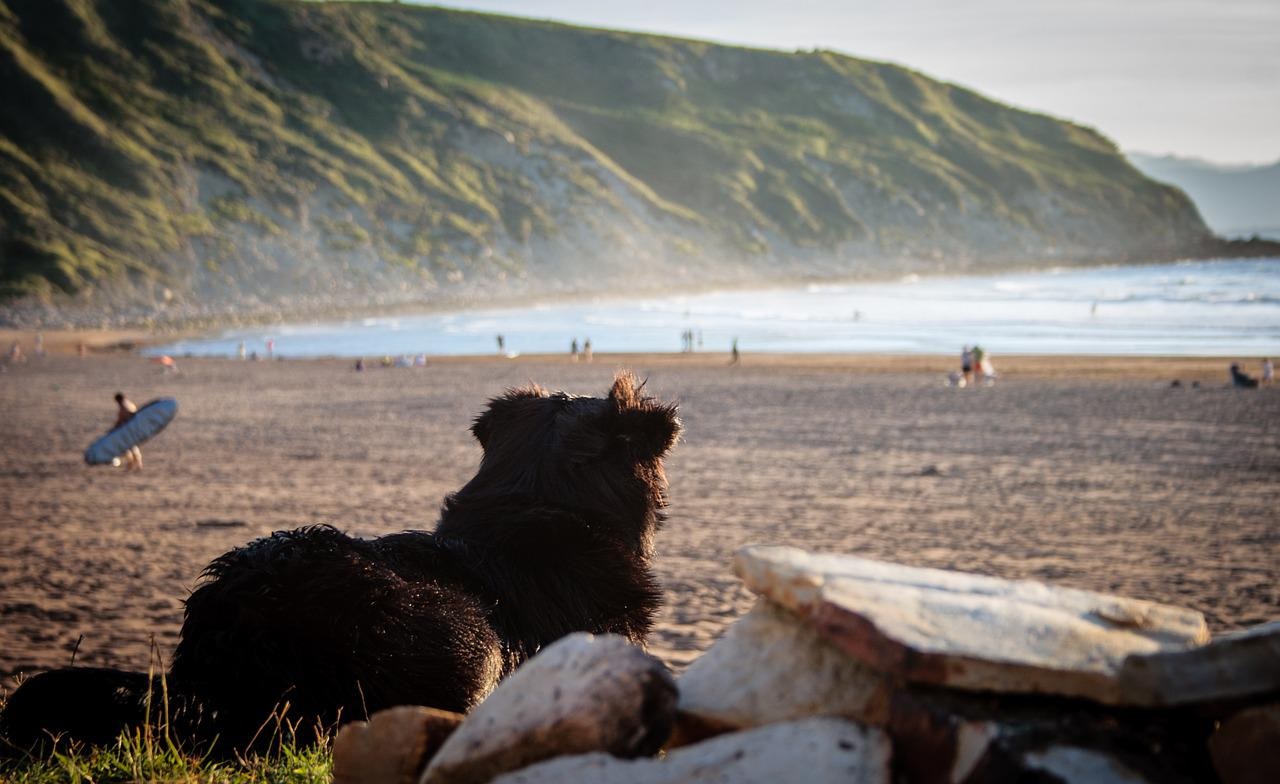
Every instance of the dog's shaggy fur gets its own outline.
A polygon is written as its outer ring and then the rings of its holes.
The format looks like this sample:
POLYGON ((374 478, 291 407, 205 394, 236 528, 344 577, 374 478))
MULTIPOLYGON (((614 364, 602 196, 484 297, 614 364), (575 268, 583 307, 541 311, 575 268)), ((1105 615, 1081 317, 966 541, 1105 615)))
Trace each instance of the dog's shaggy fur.
MULTIPOLYGON (((621 634, 638 643, 644 639, 661 596, 649 567, 655 533, 662 523, 666 482, 661 460, 680 432, 675 408, 641 395, 631 374, 620 374, 606 398, 578 397, 527 386, 493 400, 471 427, 485 454, 475 478, 446 500, 435 533, 410 531, 370 540, 353 539, 326 525, 273 534, 218 557, 205 571, 205 579, 187 600, 184 623, 167 682, 171 719, 181 735, 224 752, 259 747, 275 732, 269 718, 281 712, 305 734, 400 704, 419 704, 464 712, 486 696, 498 680, 545 645, 572 631, 621 634)), ((142 719, 148 688, 146 676, 115 671, 71 669, 37 675, 14 693, 0 722, 9 743, 26 747, 50 733, 64 733, 87 742, 101 742, 142 719)))

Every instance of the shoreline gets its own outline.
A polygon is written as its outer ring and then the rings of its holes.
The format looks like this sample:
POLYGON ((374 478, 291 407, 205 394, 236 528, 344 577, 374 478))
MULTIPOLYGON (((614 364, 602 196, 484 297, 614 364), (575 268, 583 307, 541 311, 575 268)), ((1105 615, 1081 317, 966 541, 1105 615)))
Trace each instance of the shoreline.
MULTIPOLYGON (((1097 379, 1229 384, 1228 367, 1233 361, 1245 362, 1245 372, 1255 373, 1263 355, 1211 356, 1039 354, 1000 354, 994 358, 1000 378, 1097 379)), ((937 375, 940 381, 959 366, 958 354, 778 352, 744 352, 737 367, 779 373, 838 373, 884 375, 937 375)), ((635 367, 710 369, 731 366, 724 352, 597 352, 591 363, 562 354, 478 355, 426 355, 428 366, 506 365, 555 365, 616 368, 635 367)), ((137 350, 173 340, 175 336, 140 330, 56 330, 43 332, 45 349, 49 357, 75 357, 80 343, 86 345, 86 359, 115 358, 145 360, 137 350)), ((38 330, 0 330, 0 344, 5 350, 15 340, 20 342, 29 362, 37 362, 31 351, 38 330)), ((350 367, 356 357, 281 357, 263 362, 315 363, 350 367)), ((181 365, 252 362, 228 357, 175 357, 181 365)), ((422 368, 383 368, 366 356, 366 372, 409 371, 422 368)))
MULTIPOLYGON (((573 288, 511 291, 483 294, 463 287, 442 293, 437 300, 388 301, 371 304, 336 302, 288 307, 283 304, 257 310, 235 309, 232 305, 218 311, 165 318, 173 311, 167 306, 104 329, 89 327, 85 331, 130 332, 161 331, 174 339, 237 327, 253 327, 274 324, 428 314, 482 309, 524 307, 531 303, 550 304, 642 297, 662 297, 774 289, 811 285, 884 284, 910 276, 932 279, 1046 272, 1054 270, 1084 270, 1123 267, 1149 267, 1171 264, 1271 259, 1280 264, 1280 242, 1267 242, 1261 247, 1251 240, 1221 240, 1212 252, 1195 252, 1123 258, 1062 258, 1034 260, 979 260, 967 265, 949 267, 944 260, 916 258, 897 259, 900 266, 892 270, 868 269, 837 276, 816 272, 737 280, 688 281, 678 289, 663 285, 636 285, 626 290, 573 288)), ((49 323, 67 323, 72 315, 83 319, 89 311, 66 305, 16 301, 0 304, 0 316, 10 307, 43 309, 63 312, 62 318, 49 317, 49 323)), ((17 331, 40 332, 41 326, 2 326, 0 333, 17 331)), ((90 323, 109 323, 102 312, 85 319, 90 323)), ((77 327, 43 329, 47 332, 81 330, 77 327)))

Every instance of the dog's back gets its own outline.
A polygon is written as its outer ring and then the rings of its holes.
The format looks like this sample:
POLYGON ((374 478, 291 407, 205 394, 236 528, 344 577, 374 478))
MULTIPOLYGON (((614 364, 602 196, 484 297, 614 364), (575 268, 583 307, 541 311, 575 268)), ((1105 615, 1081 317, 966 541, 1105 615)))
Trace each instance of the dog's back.
POLYGON ((438 561, 431 533, 414 533, 416 554, 429 560, 408 579, 380 557, 376 543, 351 538, 326 525, 273 534, 219 557, 206 571, 207 580, 187 599, 186 618, 169 675, 184 691, 198 696, 211 725, 200 734, 217 735, 236 748, 269 743, 274 727, 261 725, 273 715, 301 723, 297 730, 306 736, 395 705, 416 703, 464 713, 492 689, 501 673, 499 641, 486 621, 486 609, 478 598, 444 575, 431 574, 430 561, 438 561))

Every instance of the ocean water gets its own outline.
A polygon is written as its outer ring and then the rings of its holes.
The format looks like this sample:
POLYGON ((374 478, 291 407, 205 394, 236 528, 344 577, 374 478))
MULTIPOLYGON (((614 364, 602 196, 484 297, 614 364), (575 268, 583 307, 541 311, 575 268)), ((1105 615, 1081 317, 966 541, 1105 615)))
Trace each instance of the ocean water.
POLYGON ((816 284, 756 290, 556 303, 540 302, 525 307, 442 312, 230 330, 208 338, 183 341, 151 349, 150 354, 234 356, 241 341, 249 352, 265 353, 268 339, 274 342, 274 355, 287 357, 493 354, 500 333, 508 353, 568 353, 571 340, 590 340, 596 352, 674 352, 682 349, 682 332, 693 329, 700 351, 728 352, 735 337, 743 352, 956 353, 962 345, 978 343, 993 354, 1175 355, 1248 356, 1280 355, 1280 258, 1040 271, 964 277, 907 277, 894 282, 816 284))

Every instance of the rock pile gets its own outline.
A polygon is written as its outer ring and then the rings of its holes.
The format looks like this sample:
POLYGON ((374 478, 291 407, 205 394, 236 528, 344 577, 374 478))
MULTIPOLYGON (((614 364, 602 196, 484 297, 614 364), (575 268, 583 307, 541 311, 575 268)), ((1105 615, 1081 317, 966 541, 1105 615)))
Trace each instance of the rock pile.
POLYGON ((625 782, 648 784, 704 781, 909 782, 961 784, 1018 780, 1064 782, 1278 782, 1280 774, 1280 621, 1211 639, 1202 615, 1188 609, 1084 591, 774 547, 749 547, 739 553, 734 568, 760 601, 675 682, 662 664, 618 638, 573 634, 528 661, 466 719, 418 708, 398 708, 344 728, 335 742, 335 780, 341 784, 379 784, 625 782))

